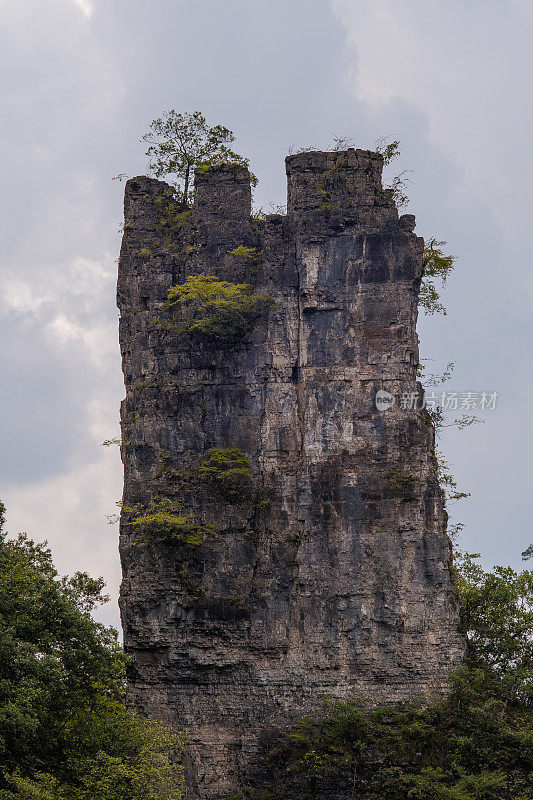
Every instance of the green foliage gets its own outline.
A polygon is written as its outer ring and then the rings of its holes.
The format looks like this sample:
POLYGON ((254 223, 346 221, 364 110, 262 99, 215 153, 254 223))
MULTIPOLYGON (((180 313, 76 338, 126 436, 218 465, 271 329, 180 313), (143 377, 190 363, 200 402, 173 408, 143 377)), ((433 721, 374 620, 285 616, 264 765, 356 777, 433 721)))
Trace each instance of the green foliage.
MULTIPOLYGON (((169 178, 178 190, 180 204, 185 207, 191 199, 191 172, 196 166, 201 172, 207 170, 210 166, 228 163, 248 167, 249 161, 232 150, 230 146, 235 140, 234 133, 220 124, 209 127, 205 118, 199 111, 182 114, 171 110, 151 122, 150 129, 141 139, 149 145, 146 154, 150 161, 150 167, 155 176, 169 178)), ((253 175, 251 180, 255 185, 257 181, 253 175)))
MULTIPOLYGON (((459 491, 457 483, 451 471, 450 464, 436 445, 433 454, 434 470, 444 495, 445 502, 455 501, 469 497, 471 493, 459 491)), ((478 418, 473 415, 465 415, 446 422, 441 408, 437 407, 433 409, 426 409, 425 412, 428 420, 433 424, 437 438, 443 428, 451 427, 455 427, 461 430, 479 422, 478 418)), ((453 369, 453 364, 449 363, 446 371, 443 377, 445 381, 453 369)), ((439 376, 434 376, 436 382, 439 376)))
POLYGON ((162 454, 158 468, 154 475, 154 479, 163 478, 168 485, 173 485, 183 486, 187 479, 187 475, 185 471, 174 467, 169 453, 166 452, 162 454))
MULTIPOLYGON (((446 310, 440 299, 440 294, 435 281, 441 281, 441 291, 454 267, 455 257, 444 253, 442 249, 446 242, 440 241, 433 237, 429 240, 424 249, 423 258, 423 275, 419 295, 419 306, 429 315, 436 313, 446 314, 446 310)), ((408 171, 404 170, 392 178, 392 182, 384 191, 390 191, 398 208, 405 206, 409 200, 407 193, 408 171)), ((376 143, 376 151, 382 154, 385 166, 389 165, 394 159, 400 156, 400 144, 399 140, 388 141, 386 137, 379 139, 376 143)))
POLYGON ((153 257, 153 252, 148 248, 141 248, 138 252, 138 253, 141 257, 149 259, 153 257))
POLYGON ((382 137, 376 141, 375 150, 383 156, 383 160, 384 166, 388 166, 394 159, 400 156, 400 140, 395 140, 389 141, 387 137, 382 137))
POLYGON ((175 499, 157 496, 144 508, 127 508, 123 510, 134 514, 133 519, 127 523, 140 531, 142 539, 147 544, 157 541, 171 541, 191 547, 195 547, 202 544, 206 536, 217 534, 214 525, 199 522, 193 515, 183 513, 183 506, 181 502, 175 499))
POLYGON ((262 206, 253 211, 251 218, 252 222, 257 224, 261 223, 265 221, 267 217, 267 215, 262 206))
POLYGON ((398 209, 402 208, 408 204, 409 200, 407 193, 409 178, 405 177, 409 174, 409 170, 404 170, 397 175, 393 177, 390 186, 384 191, 389 191, 398 209))
MULTIPOLYGON (((455 501, 469 497, 470 493, 460 491, 449 464, 443 455, 439 447, 435 446, 433 455, 435 471, 445 498, 446 502, 455 501)), ((482 422, 477 416, 469 414, 463 414, 459 417, 451 419, 445 419, 443 410, 439 405, 434 408, 427 408, 425 412, 435 428, 435 436, 439 439, 442 429, 454 427, 460 430, 482 422)), ((455 362, 448 362, 443 373, 433 373, 425 374, 425 368, 419 364, 418 371, 418 376, 423 378, 424 389, 447 382, 452 375, 455 367, 455 362)), ((461 529, 462 524, 457 523, 461 529)))
POLYGON ((428 706, 417 704, 365 712, 356 702, 327 701, 314 715, 300 721, 296 728, 272 741, 248 797, 263 800, 312 800, 327 797, 359 798, 363 800, 531 800, 533 796, 533 697, 532 693, 533 603, 533 573, 518 574, 502 566, 487 574, 476 565, 470 555, 456 563, 457 591, 461 606, 461 625, 468 639, 468 655, 464 664, 453 677, 450 697, 428 706))
POLYGON ((356 138, 349 136, 332 136, 333 144, 332 151, 342 151, 354 147, 356 143, 356 138))
POLYGON ((189 221, 192 209, 186 207, 176 196, 175 191, 165 191, 154 199, 159 211, 157 225, 159 230, 166 235, 165 242, 167 245, 172 242, 171 236, 182 232, 189 221))
POLYGON ((290 540, 295 544, 299 546, 311 533, 311 531, 305 530, 296 530, 291 533, 290 540))
POLYGON ((316 185, 318 191, 322 199, 319 208, 326 217, 329 217, 332 211, 340 207, 333 202, 333 193, 339 188, 339 184, 343 179, 339 171, 340 161, 340 157, 337 157, 334 166, 322 173, 319 180, 316 185))
POLYGON ((454 562, 457 592, 461 603, 461 627, 468 639, 470 664, 486 673, 500 699, 505 703, 533 708, 533 572, 528 570, 518 573, 509 567, 496 566, 493 573, 484 571, 476 561, 479 555, 467 554, 456 555, 454 562))
POLYGON ((457 678, 450 701, 426 709, 411 707, 365 712, 354 702, 329 702, 318 714, 301 722, 296 730, 270 750, 268 768, 274 773, 267 789, 263 785, 255 796, 265 799, 305 797, 309 800, 329 795, 367 800, 506 800, 533 798, 529 772, 532 768, 530 723, 532 716, 516 711, 505 711, 500 703, 484 697, 482 677, 469 673, 457 678))
POLYGON ((442 249, 446 242, 431 238, 424 248, 423 261, 423 274, 419 297, 419 305, 428 314, 441 313, 446 314, 446 310, 440 300, 440 295, 434 280, 440 280, 443 288, 454 267, 455 256, 445 255, 442 249))
POLYGON ((244 258, 253 262, 261 261, 260 260, 262 256, 262 252, 255 247, 249 247, 241 245, 228 252, 233 255, 239 257, 244 258))
POLYGON ((394 464, 385 474, 385 480, 392 489, 396 491, 403 492, 409 490, 413 487, 414 479, 410 474, 405 472, 398 464, 394 464))
MULTIPOLYGON (((207 487, 234 505, 249 504, 253 503, 253 507, 257 511, 264 507, 267 501, 261 501, 255 488, 251 463, 247 456, 241 451, 235 448, 210 448, 203 455, 196 465, 187 470, 175 467, 167 453, 162 455, 159 467, 154 477, 164 479, 165 483, 173 486, 175 490, 180 491, 186 489, 196 492, 200 486, 207 487)), ((177 501, 173 501, 175 513, 182 511, 182 506, 177 501)))
POLYGON ((435 468, 439 483, 444 493, 444 497, 447 502, 465 499, 470 496, 469 492, 459 491, 457 483, 451 471, 449 463, 442 453, 439 448, 435 448, 435 468))
POLYGON ((53 772, 41 770, 26 774, 19 770, 3 774, 5 788, 0 788, 0 800, 92 800, 99 797, 108 800, 182 800, 182 768, 173 762, 182 745, 181 738, 155 724, 144 720, 127 710, 122 702, 95 702, 93 708, 80 711, 71 709, 72 717, 65 723, 64 736, 71 739, 64 746, 63 761, 53 772))
POLYGON ((110 447, 116 445, 120 447, 122 444, 122 439, 118 437, 112 437, 114 438, 107 439, 102 442, 102 446, 106 447, 110 447))
MULTIPOLYGON (((419 363, 417 370, 417 377, 421 379, 423 384, 424 389, 437 386, 447 382, 453 375, 455 368, 455 362, 448 362, 443 372, 438 372, 426 373, 426 369, 425 364, 419 363)), ((422 362, 434 359, 421 359, 422 362)))
MULTIPOLYGON (((392 198, 398 208, 405 206, 409 200, 407 193, 407 185, 410 180, 406 177, 409 171, 404 170, 393 177, 390 185, 384 187, 384 194, 392 198)), ((401 155, 399 140, 388 141, 390 137, 382 137, 376 141, 375 150, 383 156, 384 166, 388 166, 395 159, 401 155)))
POLYGON ((253 473, 250 461, 245 454, 235 448, 209 448, 201 459, 196 470, 196 477, 213 487, 225 497, 229 502, 237 504, 250 502, 253 496, 254 487, 253 480, 253 473))
POLYGON ((227 252, 232 255, 248 262, 250 266, 249 272, 254 279, 256 277, 262 262, 263 251, 256 247, 249 247, 241 245, 227 252))
POLYGON ((234 284, 203 273, 197 276, 189 276, 184 283, 173 286, 169 291, 166 306, 169 311, 180 316, 179 321, 170 323, 167 327, 181 335, 195 335, 224 343, 231 343, 245 335, 251 327, 253 322, 263 310, 273 305, 271 298, 267 295, 254 293, 252 285, 246 284, 234 284))
MULTIPOLYGON (((126 660, 115 631, 94 621, 90 614, 97 603, 105 602, 102 579, 93 579, 85 573, 77 573, 71 578, 60 578, 55 570, 49 548, 22 535, 11 541, 0 535, 0 800, 87 800, 98 797, 108 800, 178 800, 181 796, 181 769, 177 763, 181 743, 178 737, 142 719, 124 706, 126 660)), ((0 503, 0 527, 5 507, 0 503)))
POLYGON ((242 257, 251 260, 256 260, 259 254, 257 248, 253 247, 248 247, 241 245, 229 251, 229 253, 238 257, 242 257))

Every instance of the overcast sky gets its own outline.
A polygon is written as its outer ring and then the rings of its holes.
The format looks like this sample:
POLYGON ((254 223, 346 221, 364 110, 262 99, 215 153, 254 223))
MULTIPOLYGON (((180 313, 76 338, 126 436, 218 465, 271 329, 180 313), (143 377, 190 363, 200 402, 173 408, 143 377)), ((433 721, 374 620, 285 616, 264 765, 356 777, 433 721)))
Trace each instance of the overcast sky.
POLYGON ((0 495, 8 506, 8 528, 49 541, 62 572, 86 569, 107 579, 114 600, 99 616, 117 623, 116 594, 119 581, 117 527, 106 524, 122 492, 122 472, 117 448, 102 448, 102 440, 118 435, 118 411, 123 392, 114 294, 124 185, 111 177, 146 173, 145 149, 139 140, 152 119, 167 109, 203 111, 212 123, 223 123, 237 133, 236 149, 249 157, 260 182, 254 195, 258 206, 285 202, 284 156, 299 146, 329 147, 334 136, 354 136, 357 146, 370 147, 386 134, 402 140, 402 157, 395 170, 410 170, 410 212, 416 213, 418 234, 445 239, 458 261, 445 296, 449 316, 420 320, 421 353, 436 367, 451 360, 458 362, 450 391, 499 391, 498 408, 484 413, 485 424, 447 434, 443 446, 461 487, 473 495, 451 509, 454 519, 466 523, 462 545, 483 554, 485 564, 506 563, 521 567, 520 553, 533 539, 530 518, 532 471, 532 276, 531 257, 533 108, 531 98, 533 6, 528 0, 199 0, 0 0, 2 94, 2 237, 0 495))

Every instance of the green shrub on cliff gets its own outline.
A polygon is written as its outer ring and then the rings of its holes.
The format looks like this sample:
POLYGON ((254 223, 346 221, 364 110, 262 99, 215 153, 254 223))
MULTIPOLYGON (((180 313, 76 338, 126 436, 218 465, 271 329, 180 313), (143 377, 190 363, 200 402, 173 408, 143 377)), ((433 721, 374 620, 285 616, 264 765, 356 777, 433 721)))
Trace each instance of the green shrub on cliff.
POLYGON ((159 800, 181 800, 182 773, 178 761, 181 739, 160 726, 143 719, 124 706, 126 658, 118 642, 116 631, 93 621, 91 610, 106 598, 102 595, 103 581, 79 572, 70 579, 58 577, 48 547, 33 542, 23 535, 9 541, 1 531, 5 509, 0 502, 0 800, 159 800))
POLYGON ((412 489, 414 482, 414 477, 408 473, 407 473, 397 464, 393 464, 385 474, 384 478, 389 488, 396 492, 403 492, 412 489))
POLYGON ((276 738, 266 750, 260 767, 245 795, 260 800, 312 800, 329 797, 366 800, 529 800, 533 797, 533 572, 517 573, 507 567, 498 567, 491 573, 485 572, 471 556, 464 556, 454 568, 461 611, 461 626, 468 643, 466 661, 453 677, 450 697, 426 707, 422 703, 365 712, 356 702, 327 702, 314 714, 300 721, 293 730, 276 738))
POLYGON ((246 284, 236 284, 218 279, 214 276, 202 274, 195 276, 189 276, 184 283, 173 286, 169 289, 166 307, 174 318, 167 328, 176 331, 178 335, 195 335, 208 339, 229 344, 245 335, 261 312, 272 305, 272 299, 266 295, 254 293, 252 285, 246 284))
POLYGON ((238 503, 248 502, 253 496, 253 473, 250 460, 240 450, 233 448, 209 448, 201 459, 197 468, 196 477, 212 486, 231 502, 238 503))
POLYGON ((425 244, 423 255, 423 277, 421 283, 418 302, 421 308, 428 314, 441 313, 445 315, 446 310, 440 299, 440 294, 436 287, 435 281, 440 280, 443 289, 454 267, 455 256, 444 254, 442 248, 446 242, 432 238, 425 244))
POLYGON ((262 252, 255 247, 251 247, 240 245, 238 247, 231 249, 228 253, 237 257, 245 259, 254 262, 256 262, 260 260, 262 256, 262 252))
POLYGON ((124 509, 135 513, 134 517, 128 524, 140 531, 142 539, 146 543, 163 540, 172 541, 192 547, 198 546, 203 543, 205 536, 215 534, 216 530, 213 525, 199 522, 192 514, 183 514, 183 504, 178 500, 166 497, 157 497, 152 499, 146 508, 124 509))
POLYGON ((166 190, 155 198, 155 203, 158 209, 158 217, 157 226, 159 231, 166 235, 165 241, 168 245, 172 241, 167 235, 181 233, 190 221, 192 209, 185 207, 176 197, 172 190, 166 190))
POLYGON ((256 247, 249 247, 244 245, 240 245, 227 252, 248 265, 248 272, 252 278, 256 278, 261 266, 263 255, 263 250, 256 247))

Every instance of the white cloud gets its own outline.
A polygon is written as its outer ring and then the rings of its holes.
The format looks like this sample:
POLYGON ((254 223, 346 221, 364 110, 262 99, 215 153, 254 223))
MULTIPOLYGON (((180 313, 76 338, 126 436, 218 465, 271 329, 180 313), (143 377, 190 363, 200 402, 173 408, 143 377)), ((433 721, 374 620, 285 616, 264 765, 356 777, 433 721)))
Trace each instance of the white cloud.
POLYGON ((23 281, 15 279, 16 280, 7 281, 4 287, 3 296, 1 301, 4 308, 4 312, 8 310, 21 314, 36 313, 45 301, 41 296, 37 295, 32 285, 23 281))
POLYGON ((94 8, 93 4, 88 1, 90 0, 73 0, 75 5, 76 5, 88 19, 93 15, 94 8))
POLYGON ((34 313, 45 304, 53 303, 56 307, 64 303, 74 303, 82 310, 96 310, 101 304, 102 297, 107 296, 116 278, 116 267, 110 254, 104 254, 101 260, 92 260, 78 256, 60 269, 55 266, 42 267, 32 275, 31 283, 8 274, 5 279, 5 285, 1 302, 5 310, 12 310, 18 313, 34 313))
MULTIPOLYGON (((0 313, 9 329, 16 332, 17 346, 24 348, 26 341, 41 363, 50 364, 57 381, 56 394, 83 385, 83 391, 77 394, 78 405, 69 407, 62 434, 69 442, 69 455, 61 472, 13 485, 7 481, 2 487, 1 497, 8 507, 8 526, 12 534, 23 529, 36 540, 49 540, 58 569, 64 573, 86 570, 106 577, 113 602, 98 613, 101 619, 118 625, 116 601, 119 582, 119 567, 117 547, 117 528, 108 525, 106 515, 116 512, 115 501, 120 498, 122 490, 122 473, 118 448, 101 448, 102 440, 119 435, 118 408, 122 392, 121 386, 116 317, 113 306, 116 266, 113 259, 104 253, 100 259, 76 257, 60 268, 52 264, 34 271, 31 280, 8 274, 5 279, 5 290, 0 301, 0 313), (67 384, 61 385, 61 375, 68 375, 67 384), (81 438, 77 431, 80 424, 83 432, 81 438)), ((28 371, 27 354, 22 349, 22 369, 28 371)), ((48 448, 54 448, 53 440, 43 444, 48 448)), ((62 413, 49 409, 43 415, 62 413)), ((32 405, 38 405, 40 399, 36 394, 32 405)))
MULTIPOLYGON (((10 3, 5 18, 5 46, 0 57, 6 80, 6 122, 1 131, 3 149, 12 156, 4 175, 5 201, 0 223, 4 245, 0 307, 0 328, 4 342, 0 402, 5 423, 1 435, 0 497, 8 507, 8 526, 12 533, 23 530, 38 540, 48 539, 61 573, 83 569, 106 576, 115 598, 119 576, 116 527, 107 525, 106 515, 116 511, 115 502, 121 495, 122 471, 117 448, 101 448, 102 440, 118 435, 119 402, 123 395, 117 332, 117 311, 114 303, 120 208, 119 187, 111 183, 117 146, 123 149, 120 126, 124 88, 116 47, 87 23, 96 7, 94 0, 60 0, 50 3, 10 3)), ((116 604, 103 611, 105 618, 118 622, 116 604)))
POLYGON ((46 343, 57 352, 57 348, 71 348, 77 348, 76 362, 80 363, 88 358, 96 367, 116 366, 118 352, 117 348, 116 321, 109 316, 109 299, 113 297, 116 277, 115 266, 111 257, 105 256, 99 261, 76 258, 62 270, 52 267, 40 269, 31 282, 6 276, 4 294, 0 301, 0 314, 14 313, 17 318, 28 322, 33 321, 38 325, 44 338, 42 343, 46 343))
POLYGON ((77 458, 73 458, 67 470, 62 474, 23 486, 6 487, 1 496, 7 507, 7 528, 12 535, 25 530, 31 538, 40 541, 47 540, 52 550, 57 568, 63 575, 84 569, 95 576, 104 575, 112 601, 97 614, 100 619, 115 626, 119 624, 117 601, 120 578, 117 537, 118 525, 108 525, 106 516, 117 511, 115 503, 122 495, 122 475, 118 447, 102 448, 100 442, 107 436, 116 434, 115 427, 110 427, 111 420, 117 416, 113 401, 101 395, 90 399, 87 410, 87 425, 93 437, 93 443, 85 463, 79 463, 77 458))

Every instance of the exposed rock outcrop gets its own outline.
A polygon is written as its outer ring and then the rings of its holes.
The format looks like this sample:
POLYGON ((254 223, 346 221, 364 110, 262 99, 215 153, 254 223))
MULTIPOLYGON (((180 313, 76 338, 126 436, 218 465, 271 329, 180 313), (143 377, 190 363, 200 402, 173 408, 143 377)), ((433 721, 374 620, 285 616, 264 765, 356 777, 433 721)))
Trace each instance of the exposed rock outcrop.
POLYGON ((189 795, 210 798, 233 792, 254 755, 260 730, 280 726, 320 704, 321 697, 366 698, 376 705, 445 691, 448 673, 462 655, 449 568, 450 548, 433 456, 434 432, 426 412, 400 407, 399 397, 419 395, 416 323, 423 247, 411 216, 399 217, 391 195, 381 184, 382 157, 376 153, 351 149, 339 153, 309 152, 288 157, 288 213, 255 220, 250 217, 250 177, 246 169, 229 165, 197 173, 194 208, 181 214, 164 183, 143 176, 127 181, 124 232, 119 273, 120 338, 127 395, 122 407, 125 492, 121 536, 123 575, 121 602, 125 647, 135 660, 130 675, 130 699, 141 712, 188 732, 190 738, 189 795), (170 287, 202 273, 236 284, 247 283, 272 299, 250 317, 245 335, 230 340, 184 332, 165 303, 170 287), (137 523, 164 498, 181 503, 189 540, 156 536, 147 544, 137 523), (251 464, 232 474, 206 479, 201 467, 211 448, 237 449, 251 464), (398 398, 392 409, 378 411, 374 398, 381 388, 398 398))

